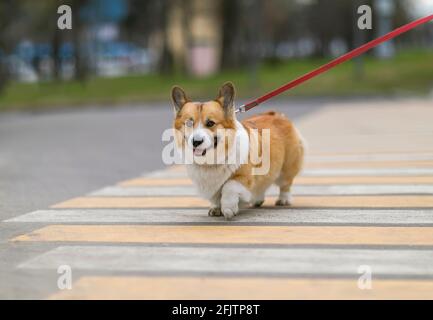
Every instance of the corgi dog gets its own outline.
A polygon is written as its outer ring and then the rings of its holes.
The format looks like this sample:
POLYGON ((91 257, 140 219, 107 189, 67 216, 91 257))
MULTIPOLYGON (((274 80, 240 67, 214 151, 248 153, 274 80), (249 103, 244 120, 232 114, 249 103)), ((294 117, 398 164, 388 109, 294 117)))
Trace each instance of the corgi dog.
POLYGON ((246 205, 252 205, 259 208, 264 202, 265 193, 272 184, 276 184, 279 188, 279 197, 274 205, 281 206, 289 206, 291 202, 290 190, 294 179, 302 168, 304 156, 304 143, 299 133, 290 120, 282 114, 272 111, 256 115, 246 119, 241 122, 237 120, 234 105, 235 89, 232 83, 227 82, 220 89, 217 99, 205 102, 194 102, 188 98, 184 91, 178 86, 173 87, 171 94, 175 114, 173 123, 175 142, 178 151, 182 152, 189 151, 193 158, 192 164, 187 164, 187 172, 200 194, 210 202, 209 216, 219 216, 223 215, 226 219, 230 219, 239 213, 239 207, 246 205), (268 159, 268 164, 265 172, 258 172, 258 168, 264 164, 264 159, 268 159), (253 153, 260 155, 259 161, 251 161, 253 153), (215 161, 202 161, 205 157, 215 161))

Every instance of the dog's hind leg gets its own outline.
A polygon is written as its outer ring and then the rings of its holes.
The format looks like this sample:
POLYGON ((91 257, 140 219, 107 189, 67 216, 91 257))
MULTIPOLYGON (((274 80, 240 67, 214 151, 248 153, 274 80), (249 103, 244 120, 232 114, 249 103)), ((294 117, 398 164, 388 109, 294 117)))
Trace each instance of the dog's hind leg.
POLYGON ((291 188, 293 181, 297 174, 301 171, 303 163, 304 151, 303 145, 300 143, 294 155, 288 152, 279 177, 276 182, 280 189, 279 196, 275 204, 277 206, 287 206, 291 205, 292 200, 291 193, 291 188))
POLYGON ((265 200, 265 193, 262 193, 254 195, 252 203, 255 208, 261 207, 263 204, 265 200))
POLYGON ((292 198, 290 190, 291 188, 291 183, 289 184, 287 184, 280 186, 280 191, 278 199, 276 201, 275 205, 278 206, 290 206, 292 201, 292 198))

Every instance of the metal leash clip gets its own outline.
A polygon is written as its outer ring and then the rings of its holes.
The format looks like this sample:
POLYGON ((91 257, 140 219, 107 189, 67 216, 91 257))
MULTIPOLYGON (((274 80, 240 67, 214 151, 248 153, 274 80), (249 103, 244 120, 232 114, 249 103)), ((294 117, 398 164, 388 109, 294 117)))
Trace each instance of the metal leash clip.
POLYGON ((239 108, 235 109, 235 113, 242 113, 246 112, 245 107, 245 105, 241 105, 239 108))

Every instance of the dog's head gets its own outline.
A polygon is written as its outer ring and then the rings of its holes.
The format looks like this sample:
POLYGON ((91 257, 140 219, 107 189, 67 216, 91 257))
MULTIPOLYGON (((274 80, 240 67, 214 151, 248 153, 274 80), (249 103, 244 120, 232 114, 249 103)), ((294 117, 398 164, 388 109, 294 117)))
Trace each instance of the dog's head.
POLYGON ((234 102, 235 90, 232 83, 226 82, 220 89, 217 97, 215 100, 204 102, 194 102, 189 99, 184 91, 178 86, 173 87, 172 92, 172 100, 174 105, 175 111, 174 127, 177 147, 183 150, 191 150, 195 159, 210 156, 214 159, 220 158, 223 151, 226 156, 233 141, 236 129, 236 121, 234 107, 234 102))

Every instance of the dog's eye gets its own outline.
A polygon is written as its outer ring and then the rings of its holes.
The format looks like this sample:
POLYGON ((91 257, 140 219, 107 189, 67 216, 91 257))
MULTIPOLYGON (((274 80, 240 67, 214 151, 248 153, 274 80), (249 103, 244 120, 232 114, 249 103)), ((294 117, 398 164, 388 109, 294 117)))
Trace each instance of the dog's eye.
POLYGON ((208 127, 209 128, 214 126, 215 124, 215 122, 211 120, 207 120, 206 123, 206 127, 208 127))
POLYGON ((186 119, 185 125, 188 127, 193 127, 194 123, 192 119, 188 119, 187 121, 186 119))

